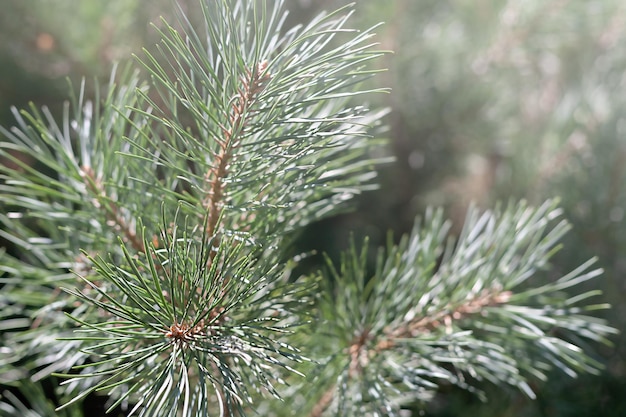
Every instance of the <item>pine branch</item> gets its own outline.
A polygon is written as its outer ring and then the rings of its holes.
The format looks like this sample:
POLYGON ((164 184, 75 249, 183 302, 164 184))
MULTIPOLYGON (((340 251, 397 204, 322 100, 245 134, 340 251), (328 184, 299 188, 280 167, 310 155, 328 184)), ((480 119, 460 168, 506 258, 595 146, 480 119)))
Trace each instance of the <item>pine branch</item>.
MULTIPOLYGON (((87 357, 79 351, 81 343, 73 341, 59 342, 55 338, 70 336, 74 324, 64 316, 63 311, 84 312, 85 307, 59 292, 59 285, 75 285, 77 281, 70 268, 86 272, 90 267, 79 253, 80 248, 91 254, 104 250, 114 255, 116 249, 109 246, 113 236, 123 230, 122 234, 131 237, 131 213, 137 213, 136 207, 145 207, 144 203, 133 204, 146 193, 128 192, 128 172, 115 153, 124 148, 121 134, 140 127, 140 120, 116 109, 130 105, 134 99, 134 89, 140 85, 135 74, 127 70, 119 72, 114 70, 108 85, 95 88, 102 97, 102 103, 86 101, 84 82, 78 95, 65 105, 60 125, 47 109, 38 110, 33 106, 19 113, 14 109, 17 125, 10 130, 0 127, 0 131, 9 141, 0 143, 0 155, 13 161, 13 167, 0 165, 0 198, 7 210, 0 213, 0 234, 17 248, 16 257, 4 253, 0 269, 6 276, 0 277, 7 294, 7 308, 12 309, 25 325, 16 323, 3 329, 7 335, 6 347, 11 353, 12 363, 19 364, 18 379, 30 377, 36 381, 80 363, 87 357), (90 190, 85 181, 83 167, 90 167, 94 177, 109 179, 107 183, 99 183, 100 190, 90 190), (132 195, 126 202, 123 217, 108 195, 119 197, 123 194, 132 195), (24 163, 19 155, 28 155, 32 163, 24 163), (99 209, 91 201, 100 197, 99 209), (119 188, 110 187, 113 182, 119 184, 119 188), (121 87, 114 85, 118 76, 121 87)), ((3 376, 16 374, 10 363, 6 368, 0 365, 3 382, 10 383, 3 376)))
POLYGON ((93 200, 94 206, 98 209, 103 209, 107 218, 113 223, 113 227, 124 236, 125 240, 129 241, 138 252, 145 253, 145 249, 142 242, 137 236, 135 232, 121 214, 119 208, 112 199, 107 196, 100 179, 96 178, 93 171, 90 167, 84 166, 80 168, 81 175, 84 179, 87 190, 95 196, 93 200))
MULTIPOLYGON (((182 34, 163 21, 159 59, 147 52, 142 63, 150 75, 149 89, 128 73, 122 75, 119 88, 112 82, 92 103, 84 99, 84 87, 66 108, 60 128, 50 114, 34 109, 17 117, 19 128, 3 132, 11 141, 4 152, 26 174, 21 181, 16 171, 5 169, 7 201, 33 218, 42 220, 45 244, 33 246, 40 233, 26 223, 3 219, 11 232, 6 235, 27 252, 30 260, 13 262, 24 272, 30 261, 54 260, 64 274, 58 285, 68 288, 68 296, 56 293, 60 303, 40 311, 66 312, 84 333, 72 337, 67 318, 51 323, 42 317, 32 329, 23 333, 26 342, 49 330, 50 341, 58 338, 60 350, 83 348, 69 363, 76 366, 65 392, 79 393, 66 407, 78 402, 91 392, 106 391, 115 406, 129 401, 141 415, 163 414, 163 408, 200 413, 216 402, 229 415, 242 414, 252 401, 251 389, 279 396, 274 386, 282 369, 296 372, 288 363, 303 360, 286 340, 291 328, 301 324, 307 297, 289 278, 282 260, 290 232, 339 209, 373 179, 369 131, 383 113, 347 105, 349 97, 366 92, 357 85, 373 74, 364 65, 381 54, 368 41, 373 34, 346 30, 347 8, 319 18, 306 27, 285 30, 282 3, 220 1, 200 3, 206 25, 203 34, 181 13, 182 34), (35 157, 51 174, 43 174, 12 156, 15 151, 26 153, 41 150, 35 157), (73 268, 83 279, 78 283, 66 269, 73 268), (346 42, 333 46, 334 37, 346 35, 346 42), (33 198, 23 198, 29 189, 33 198)), ((36 273, 45 275, 52 262, 40 262, 36 273)), ((49 292, 40 284, 35 291, 49 292)))
MULTIPOLYGON (((353 104, 355 98, 370 92, 360 84, 377 72, 368 65, 381 54, 372 42, 372 29, 362 32, 346 28, 351 8, 321 15, 308 25, 286 29, 282 2, 218 0, 200 2, 204 27, 194 26, 181 10, 177 29, 163 20, 158 30, 162 38, 156 55, 146 51, 139 61, 149 77, 145 85, 130 71, 117 75, 88 102, 84 86, 65 107, 59 124, 46 108, 15 112, 17 127, 0 130, 10 142, 0 144, 0 155, 12 164, 0 167, 0 198, 10 209, 0 214, 0 235, 22 251, 18 257, 0 253, 3 291, 0 298, 3 350, 15 358, 0 360, 0 378, 10 384, 27 377, 38 380, 53 374, 67 379, 58 391, 68 413, 91 393, 105 393, 111 410, 119 406, 141 416, 242 416, 258 405, 267 406, 266 397, 285 398, 295 410, 312 415, 398 415, 406 401, 426 402, 441 385, 453 384, 481 395, 481 381, 515 386, 532 397, 529 380, 546 378, 547 370, 557 368, 572 376, 601 368, 587 351, 587 343, 606 343, 615 330, 590 314, 606 305, 589 304, 598 291, 567 293, 600 274, 589 261, 555 281, 539 282, 568 227, 551 201, 537 208, 520 205, 481 214, 471 211, 460 238, 452 245, 442 211, 429 211, 411 234, 379 251, 373 263, 366 243, 359 252, 354 244, 337 267, 329 262, 325 277, 292 277, 298 259, 286 260, 292 233, 338 211, 358 193, 373 187, 375 158, 369 156, 376 143, 371 137, 384 113, 353 104), (280 388, 307 374, 303 389, 296 393, 280 388), (21 154, 34 158, 34 166, 20 159, 21 154), (306 358, 321 357, 318 367, 306 358), (310 294, 319 294, 316 306, 310 294)), ((2 409, 22 409, 14 397, 2 409)))
POLYGON ((599 270, 589 270, 591 261, 553 283, 527 288, 525 284, 546 267, 568 225, 563 220, 551 228, 546 220, 558 218, 559 213, 550 202, 538 208, 532 208, 522 204, 500 212, 478 215, 476 211, 469 212, 465 229, 454 246, 445 243, 447 229, 440 212, 428 214, 423 222, 418 221, 412 234, 378 254, 374 270, 369 276, 367 244, 359 253, 355 248, 342 258, 340 271, 329 265, 332 287, 327 288, 320 307, 324 331, 315 338, 328 341, 327 350, 332 353, 325 367, 332 370, 320 376, 327 388, 311 408, 310 416, 318 416, 333 405, 340 415, 346 410, 360 410, 364 413, 396 415, 404 401, 411 400, 427 401, 438 386, 444 383, 451 383, 480 394, 478 382, 484 380, 497 384, 505 383, 518 387, 531 397, 535 396, 527 383, 530 378, 546 379, 545 370, 555 367, 574 377, 579 372, 593 372, 601 366, 573 343, 585 339, 608 344, 607 336, 616 330, 584 313, 608 306, 584 304, 587 299, 599 295, 596 290, 570 297, 562 291, 598 276, 599 270))
MULTIPOLYGON (((232 8, 228 1, 202 3, 207 25, 207 35, 199 33, 183 16, 184 36, 165 23, 162 30, 161 59, 148 53, 142 62, 151 75, 159 97, 159 103, 145 95, 145 103, 158 110, 150 117, 163 133, 153 135, 151 146, 161 150, 160 162, 166 178, 180 178, 184 192, 179 189, 167 190, 188 202, 190 211, 202 216, 209 210, 209 229, 217 228, 219 218, 223 234, 238 234, 245 239, 276 243, 275 237, 338 210, 341 204, 366 186, 371 178, 371 160, 362 160, 373 143, 366 137, 368 125, 375 124, 381 113, 371 113, 363 108, 346 108, 346 98, 367 92, 354 87, 373 74, 362 67, 380 54, 365 42, 373 35, 367 31, 334 48, 329 47, 331 39, 340 34, 353 32, 343 28, 347 17, 338 17, 342 11, 322 17, 305 28, 295 28, 284 33, 281 2, 275 2, 272 7, 258 6, 252 1, 244 7, 232 8), (258 216, 266 220, 259 223, 258 216)), ((138 145, 142 152, 154 153, 138 145)))
MULTIPOLYGON (((248 70, 246 78, 242 79, 242 85, 232 105, 232 111, 229 119, 230 123, 228 127, 222 127, 223 139, 216 139, 220 149, 215 158, 214 165, 206 177, 206 181, 210 183, 207 200, 204 204, 208 213, 207 236, 216 237, 217 226, 223 204, 225 183, 228 172, 228 168, 235 152, 242 141, 240 136, 247 123, 246 116, 253 105, 257 97, 262 92, 262 86, 270 79, 270 75, 266 73, 267 62, 263 61, 255 70, 248 70)), ((215 245, 219 247, 219 239, 215 239, 215 245)))
POLYGON ((121 291, 115 297, 88 280, 84 280, 92 289, 91 293, 72 290, 71 294, 107 312, 112 319, 90 325, 77 317, 73 318, 85 328, 84 335, 68 339, 98 342, 85 350, 93 357, 103 357, 101 361, 86 366, 100 368, 84 375, 63 375, 74 381, 85 378, 100 378, 99 382, 67 404, 72 404, 94 390, 104 390, 131 384, 113 405, 131 397, 146 414, 159 413, 162 409, 175 410, 180 395, 194 399, 182 409, 198 410, 213 400, 206 387, 199 391, 204 381, 223 394, 222 398, 230 412, 243 413, 242 405, 251 401, 248 388, 263 389, 278 396, 272 381, 278 379, 273 368, 280 367, 290 371, 296 371, 278 357, 297 362, 303 359, 293 347, 281 341, 280 333, 287 332, 293 324, 281 323, 284 313, 276 309, 291 292, 286 285, 280 298, 262 300, 262 307, 256 299, 261 292, 277 284, 276 267, 253 260, 242 251, 243 245, 233 245, 232 239, 220 247, 213 264, 206 263, 213 250, 206 238, 198 239, 191 236, 177 236, 174 230, 161 245, 167 249, 157 249, 144 239, 143 245, 150 251, 145 263, 135 258, 124 248, 127 268, 102 259, 90 259, 99 275, 121 291), (145 382, 152 379, 157 381, 146 386, 145 382), (155 364, 146 368, 146 361, 155 364), (153 260, 158 258, 159 268, 153 260), (176 377, 177 368, 182 373, 176 377))

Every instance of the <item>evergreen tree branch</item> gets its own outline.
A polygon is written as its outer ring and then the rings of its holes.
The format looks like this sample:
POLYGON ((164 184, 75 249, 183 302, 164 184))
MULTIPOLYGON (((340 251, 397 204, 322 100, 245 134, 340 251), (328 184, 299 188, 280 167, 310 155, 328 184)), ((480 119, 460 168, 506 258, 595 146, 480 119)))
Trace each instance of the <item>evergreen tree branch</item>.
MULTIPOLYGON (((366 42, 373 34, 365 32, 334 48, 328 47, 335 36, 353 32, 343 28, 347 16, 340 16, 345 10, 320 18, 307 27, 283 31, 282 2, 274 2, 272 8, 253 1, 236 8, 224 0, 202 4, 207 23, 206 34, 200 33, 183 17, 184 36, 166 23, 162 30, 161 59, 148 53, 142 62, 152 77, 160 102, 144 96, 145 103, 157 110, 150 117, 161 133, 152 135, 151 146, 161 150, 160 162, 166 177, 181 179, 181 188, 167 191, 188 202, 191 210, 203 217, 209 209, 209 229, 217 228, 218 219, 222 219, 222 232, 239 234, 244 239, 277 242, 273 237, 329 214, 361 189, 371 180, 371 160, 363 160, 373 142, 367 138, 369 127, 383 114, 368 112, 364 107, 345 108, 346 98, 368 92, 354 88, 373 73, 364 69, 365 64, 381 54, 366 42), (257 216, 264 216, 265 222, 258 222, 257 216)), ((151 149, 140 149, 153 155, 151 149)))
POLYGON ((115 229, 123 235, 125 239, 129 241, 138 252, 145 253, 145 249, 141 241, 137 236, 136 232, 132 230, 129 224, 122 216, 118 207, 113 200, 108 197, 100 179, 96 178, 93 171, 90 167, 84 166, 80 168, 81 175, 84 179, 87 190, 94 195, 94 206, 98 209, 102 208, 105 212, 105 216, 113 223, 115 229))
MULTIPOLYGON (((59 353, 83 347, 81 352, 62 364, 41 368, 42 375, 76 364, 79 374, 68 381, 66 392, 79 392, 67 407, 94 391, 109 391, 115 405, 135 400, 138 413, 154 414, 166 404, 202 413, 212 388, 224 413, 239 414, 252 400, 247 388, 257 386, 276 396, 274 368, 292 369, 274 356, 300 360, 283 336, 270 338, 266 332, 285 334, 301 320, 290 311, 306 302, 284 283, 285 276, 260 265, 279 266, 286 233, 338 209, 372 179, 369 130, 383 112, 369 112, 363 107, 346 107, 348 97, 368 92, 355 87, 373 73, 364 66, 379 55, 368 41, 372 35, 345 29, 347 9, 321 16, 307 27, 283 31, 282 3, 220 1, 201 3, 206 25, 203 35, 181 14, 182 35, 164 22, 160 60, 147 53, 143 63, 151 76, 152 92, 126 73, 117 88, 113 83, 92 102, 84 100, 84 86, 64 113, 61 128, 47 111, 17 114, 18 129, 3 132, 11 142, 2 151, 27 175, 6 169, 5 200, 20 210, 14 217, 42 219, 44 240, 32 226, 5 216, 6 236, 26 251, 27 261, 10 260, 18 271, 27 272, 30 261, 38 265, 35 273, 45 276, 51 264, 64 271, 58 283, 73 290, 57 304, 39 303, 37 314, 66 311, 88 335, 73 337, 68 334, 71 324, 61 315, 65 328, 44 318, 23 334, 25 342, 47 335, 47 342, 30 351, 34 356, 58 338, 59 353), (51 175, 22 163, 13 152, 28 154, 35 148, 43 151, 35 156, 51 175), (338 46, 331 46, 333 38, 347 34, 356 35, 338 46), (174 219, 161 222, 161 247, 155 243, 157 219, 174 219), (73 267, 84 279, 78 286, 67 270, 73 267), (171 387, 190 397, 181 404, 171 387), (202 391, 189 391, 190 380, 199 383, 202 391), (138 224, 144 224, 144 237, 138 237, 138 224), (158 383, 152 388, 144 383, 155 377, 158 383), (271 324, 283 317, 286 325, 271 324), (222 277, 214 282, 200 277, 222 277), (186 244, 183 252, 171 249, 186 244), (235 265, 250 267, 245 273, 235 265), (237 252, 234 258, 219 255, 237 252), (81 365, 88 356, 95 361, 81 365), (156 360, 161 366, 147 366, 156 360)), ((32 288, 47 294, 46 283, 32 288)))
MULTIPOLYGON (((370 92, 360 84, 375 73, 368 65, 383 53, 372 43, 373 29, 361 32, 347 28, 351 8, 321 15, 308 25, 285 29, 284 2, 219 0, 200 2, 204 27, 197 27, 181 12, 178 30, 164 21, 157 29, 162 38, 156 55, 146 52, 140 60, 149 78, 146 86, 128 71, 98 91, 93 102, 85 99, 84 86, 65 108, 59 124, 46 108, 16 113, 16 128, 0 130, 10 142, 0 144, 0 156, 12 161, 12 167, 0 166, 0 196, 10 209, 0 214, 0 234, 23 252, 15 256, 0 253, 2 348, 15 358, 0 360, 0 377, 11 384, 30 375, 35 381, 53 374, 67 378, 60 395, 67 413, 93 392, 108 395, 110 410, 120 405, 141 416, 244 416, 265 397, 284 398, 282 387, 307 373, 306 388, 288 397, 294 408, 310 415, 399 415, 406 401, 427 401, 440 385, 453 384, 481 395, 481 381, 515 386, 531 396, 530 379, 545 379, 548 370, 556 368, 574 377, 578 372, 596 372, 601 365, 588 354, 589 343, 607 343, 615 330, 590 314, 608 306, 590 304, 597 291, 568 292, 600 274, 591 260, 555 281, 538 282, 568 227, 551 201, 536 209, 523 204, 481 214, 471 211, 461 236, 451 244, 442 211, 429 211, 409 235, 379 251, 373 263, 366 243, 359 251, 354 243, 337 266, 330 262, 320 288, 319 277, 291 277, 295 260, 285 261, 293 232, 345 208, 354 195, 373 187, 374 165, 382 161, 371 157, 372 133, 384 113, 354 104, 354 98, 370 92), (19 154, 33 156, 34 167, 20 159, 19 154), (307 356, 321 357, 319 366, 310 365, 307 356), (313 307, 316 332, 308 331, 313 307), (313 292, 319 293, 317 306, 310 300, 313 292)), ((13 398, 0 409, 20 409, 20 403, 13 398)))
MULTIPOLYGON (((228 168, 234 153, 239 146, 241 140, 240 136, 247 122, 245 118, 261 91, 263 85, 269 80, 270 76, 266 71, 268 62, 264 61, 254 70, 248 70, 246 78, 242 79, 242 85, 232 105, 232 111, 229 119, 230 123, 228 127, 222 127, 223 139, 215 139, 219 146, 219 152, 215 157, 214 166, 207 175, 206 181, 210 183, 208 194, 208 201, 204 204, 208 211, 207 235, 215 237, 217 225, 223 205, 225 183, 224 181, 228 174, 228 168)), ((219 239, 214 243, 219 246, 219 239)))
POLYGON ((448 333, 452 332, 452 320, 464 320, 473 314, 479 314, 489 307, 495 307, 508 302, 511 298, 512 292, 492 289, 488 290, 484 289, 481 293, 467 299, 465 303, 460 305, 455 306, 451 305, 434 314, 427 317, 423 317, 415 318, 406 322, 395 328, 388 329, 385 333, 387 337, 380 340, 376 346, 375 351, 380 352, 380 351, 393 348, 394 344, 394 340, 420 336, 420 334, 435 332, 442 326, 444 326, 444 331, 448 333))
POLYGON ((324 366, 335 371, 323 372, 320 377, 328 389, 318 395, 318 403, 311 405, 311 416, 321 415, 332 405, 340 414, 349 409, 373 414, 396 415, 407 395, 415 400, 426 401, 436 388, 445 381, 480 394, 478 381, 485 380, 498 384, 505 383, 518 387, 531 397, 535 396, 527 383, 529 378, 546 379, 545 371, 555 367, 574 377, 577 372, 594 372, 601 365, 585 354, 578 343, 587 348, 585 340, 606 343, 615 330, 601 321, 584 313, 608 306, 584 304, 587 299, 597 295, 597 290, 570 297, 563 291, 598 276, 600 271, 588 269, 593 262, 588 262, 556 281, 526 289, 524 284, 546 267, 568 225, 563 220, 550 228, 546 219, 558 219, 559 211, 549 202, 537 209, 522 204, 499 212, 479 215, 474 211, 469 213, 464 231, 454 245, 444 243, 447 229, 440 212, 428 214, 421 227, 418 221, 412 235, 379 253, 373 272, 369 276, 367 244, 359 253, 354 247, 342 259, 339 270, 329 266, 332 285, 320 307, 325 327, 318 340, 327 340, 332 354, 324 366))
MULTIPOLYGON (((0 200, 6 209, 0 215, 0 234, 15 246, 16 255, 3 254, 0 270, 7 276, 0 278, 7 293, 7 304, 22 320, 5 329, 11 362, 0 366, 0 377, 6 382, 4 375, 20 375, 19 379, 27 378, 30 371, 33 380, 37 381, 56 371, 64 370, 83 361, 87 357, 79 351, 81 343, 76 341, 58 342, 56 338, 71 335, 73 324, 64 316, 63 311, 84 311, 84 306, 76 304, 76 300, 60 293, 58 287, 64 283, 76 283, 76 278, 68 269, 87 271, 90 267, 79 253, 81 248, 90 253, 106 250, 114 253, 109 243, 122 224, 130 230, 130 224, 120 216, 117 226, 112 220, 111 213, 95 208, 92 202, 96 195, 89 191, 82 168, 91 167, 95 177, 109 179, 100 192, 119 197, 123 194, 132 195, 125 206, 125 213, 139 213, 136 208, 146 206, 143 202, 136 203, 137 199, 147 195, 140 193, 128 193, 128 172, 116 156, 116 152, 123 149, 122 133, 141 128, 141 120, 117 109, 130 105, 135 98, 133 89, 140 86, 138 78, 129 70, 119 71, 115 69, 107 86, 96 88, 98 103, 85 100, 85 84, 64 108, 60 125, 46 108, 39 110, 32 106, 27 111, 15 112, 16 124, 11 130, 0 127, 0 131, 9 141, 0 143, 0 155, 14 161, 13 167, 0 165, 0 200), (27 155, 31 162, 25 163, 20 155, 27 155), (20 364, 18 369, 13 368, 11 363, 20 364)), ((107 198, 99 203, 102 208, 113 201, 107 198)))
POLYGON ((260 292, 277 284, 275 266, 259 264, 246 255, 241 244, 235 246, 231 240, 220 246, 215 263, 208 266, 207 260, 213 250, 209 239, 179 236, 173 230, 162 246, 167 249, 157 249, 144 239, 144 245, 149 251, 145 264, 123 248, 128 268, 100 259, 90 259, 96 270, 106 282, 112 282, 121 293, 114 297, 104 289, 85 279, 93 293, 71 290, 71 294, 109 313, 109 321, 91 324, 74 317, 84 328, 85 336, 72 337, 68 340, 96 341, 94 345, 85 348, 89 355, 104 358, 85 367, 100 369, 80 375, 63 375, 74 381, 85 378, 98 378, 99 382, 75 398, 69 405, 93 391, 113 389, 130 384, 116 400, 116 404, 131 397, 143 415, 158 415, 162 409, 177 410, 178 392, 193 399, 185 407, 196 410, 213 401, 206 386, 200 391, 204 378, 220 396, 230 413, 243 413, 242 404, 252 401, 247 389, 256 386, 278 396, 272 382, 279 378, 272 368, 279 367, 296 373, 292 367, 278 358, 297 362, 303 359, 294 348, 282 341, 281 333, 288 332, 293 325, 281 320, 286 311, 275 310, 277 306, 286 305, 283 297, 292 293, 286 286, 280 298, 256 300, 260 292), (156 378, 156 383, 146 386, 145 381, 156 378), (146 368, 146 361, 155 364, 146 368), (159 258, 160 268, 153 260, 159 258), (176 378, 176 368, 182 373, 176 378))

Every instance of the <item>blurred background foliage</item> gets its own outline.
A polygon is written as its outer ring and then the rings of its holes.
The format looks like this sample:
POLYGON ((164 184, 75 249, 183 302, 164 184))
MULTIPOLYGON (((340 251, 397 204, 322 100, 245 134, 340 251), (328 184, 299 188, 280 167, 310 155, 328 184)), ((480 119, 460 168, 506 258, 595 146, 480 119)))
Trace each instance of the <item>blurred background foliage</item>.
MULTIPOLYGON (((566 249, 555 258, 555 273, 566 271, 595 254, 607 273, 593 285, 601 285, 605 299, 615 307, 604 314, 616 328, 623 328, 626 321, 626 228, 624 219, 626 204, 626 3, 622 0, 507 0, 358 0, 354 26, 365 28, 381 21, 387 23, 377 30, 381 48, 395 51, 379 63, 389 70, 371 80, 378 86, 391 87, 391 94, 373 97, 374 105, 389 106, 389 151, 398 161, 380 169, 380 190, 361 197, 354 212, 324 222, 303 235, 301 247, 334 253, 344 245, 351 230, 370 235, 375 243, 382 241, 388 228, 399 234, 410 230, 414 217, 430 205, 443 206, 459 228, 470 202, 486 208, 510 199, 527 199, 535 203, 557 195, 573 227, 565 242, 566 249)), ((0 124, 9 127, 13 122, 10 106, 24 107, 29 101, 48 106, 55 112, 67 96, 67 80, 76 85, 83 78, 107 79, 114 63, 127 61, 145 45, 149 50, 158 38, 148 23, 173 14, 170 0, 4 0, 0 17, 0 124)), ((485 404, 465 393, 445 389, 422 415, 437 416, 626 416, 626 340, 623 334, 615 338, 615 347, 597 352, 608 368, 602 375, 571 380, 556 374, 549 382, 537 385, 539 400, 532 402, 516 392, 502 392, 499 387, 488 387, 490 401, 485 404)), ((291 23, 304 22, 322 9, 331 10, 348 2, 343 0, 287 0, 291 23)), ((195 0, 178 0, 186 10, 196 7, 195 0)))

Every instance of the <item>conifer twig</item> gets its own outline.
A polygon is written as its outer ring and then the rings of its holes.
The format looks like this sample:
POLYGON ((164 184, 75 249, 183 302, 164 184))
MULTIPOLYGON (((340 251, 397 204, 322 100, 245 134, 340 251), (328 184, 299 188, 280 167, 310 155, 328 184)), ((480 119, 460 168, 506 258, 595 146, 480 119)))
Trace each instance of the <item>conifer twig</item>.
POLYGON ((505 382, 520 389, 532 399, 535 395, 530 385, 530 377, 547 378, 540 370, 557 367, 572 375, 582 371, 591 372, 600 365, 577 346, 580 336, 606 343, 606 336, 616 330, 580 313, 607 306, 584 306, 584 300, 598 294, 593 290, 568 298, 562 290, 596 277, 601 270, 587 270, 593 263, 593 259, 556 281, 530 290, 515 289, 546 265, 559 239, 569 228, 564 220, 549 228, 547 219, 558 218, 559 212, 550 201, 538 208, 528 207, 523 203, 499 213, 469 211, 464 230, 454 245, 446 245, 447 223, 443 221, 441 212, 428 212, 423 230, 418 220, 412 234, 378 252, 373 275, 369 276, 367 242, 358 252, 354 244, 341 260, 339 270, 329 261, 333 285, 321 306, 322 320, 333 329, 324 328, 323 334, 332 334, 342 342, 329 345, 329 361, 339 370, 325 382, 328 390, 320 395, 310 412, 311 417, 318 417, 336 401, 341 410, 356 406, 363 410, 397 410, 406 399, 398 396, 398 390, 418 401, 429 399, 441 383, 446 382, 480 394, 476 381, 505 382))
POLYGON ((118 207, 112 199, 107 195, 105 190, 101 183, 100 179, 96 178, 95 174, 92 168, 88 166, 82 166, 80 170, 81 177, 85 180, 85 184, 88 190, 94 195, 93 202, 94 206, 99 209, 103 209, 107 218, 112 224, 115 229, 121 232, 125 240, 131 243, 132 247, 139 252, 145 253, 145 247, 142 241, 121 214, 118 207))
MULTIPOLYGON (((384 337, 375 344, 372 349, 368 349, 368 344, 373 336, 367 328, 361 331, 353 340, 346 352, 349 357, 349 378, 358 378, 359 374, 375 356, 385 351, 393 349, 396 345, 396 340, 414 337, 426 333, 434 331, 442 325, 451 330, 453 320, 461 320, 473 314, 480 314, 485 307, 494 306, 505 303, 510 300, 512 293, 509 291, 484 291, 458 306, 443 310, 431 316, 408 321, 395 328, 386 329, 384 337)), ((332 403, 335 396, 336 386, 332 386, 324 392, 312 409, 308 417, 321 417, 332 403)))
MULTIPOLYGON (((246 77, 242 77, 241 86, 237 95, 233 100, 228 126, 221 126, 223 138, 215 139, 219 146, 219 150, 215 157, 215 161, 211 170, 205 175, 205 181, 210 185, 204 205, 208 213, 208 219, 206 229, 206 236, 213 239, 213 247, 219 246, 219 239, 217 231, 217 227, 223 202, 225 187, 224 180, 228 174, 229 165, 234 156, 233 151, 240 145, 241 135, 245 128, 249 111, 270 76, 266 71, 268 62, 264 61, 257 65, 256 69, 247 71, 246 77)), ((210 261, 214 259, 215 253, 213 250, 210 261)))
POLYGON ((394 339, 398 339, 410 337, 415 337, 420 334, 431 332, 444 325, 446 329, 446 333, 450 334, 453 320, 459 321, 473 314, 480 314, 485 307, 496 306, 508 302, 512 295, 512 291, 490 290, 484 290, 474 297, 467 300, 462 304, 456 307, 451 306, 440 311, 432 316, 417 318, 404 323, 401 326, 386 330, 386 337, 379 341, 375 350, 377 352, 391 348, 394 344, 394 339))

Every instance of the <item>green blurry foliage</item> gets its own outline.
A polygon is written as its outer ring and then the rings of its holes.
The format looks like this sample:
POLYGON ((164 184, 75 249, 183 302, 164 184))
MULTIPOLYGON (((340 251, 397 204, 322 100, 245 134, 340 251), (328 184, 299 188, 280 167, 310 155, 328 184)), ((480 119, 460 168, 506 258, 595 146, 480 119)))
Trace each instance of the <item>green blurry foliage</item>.
POLYGON ((159 4, 163 5, 168 3, 160 0, 152 3, 154 7, 146 7, 148 2, 137 0, 85 1, 79 2, 64 0, 58 1, 26 0, 12 0, 5 2, 1 19, 0 45, 7 58, 13 59, 24 71, 38 74, 44 77, 53 79, 76 75, 81 71, 85 74, 108 74, 112 61, 126 59, 143 45, 144 38, 149 36, 148 22, 155 17, 150 11, 160 10, 159 4))
MULTIPOLYGON (((2 10, 0 14, 0 121, 6 126, 13 118, 10 112, 10 106, 22 108, 30 101, 51 106, 54 113, 66 96, 68 79, 77 84, 83 77, 107 79, 114 63, 128 61, 132 53, 136 53, 145 45, 154 45, 158 39, 156 32, 150 26, 150 22, 159 22, 159 16, 172 10, 170 0, 109 0, 105 1, 91 0, 84 1, 62 0, 7 0, 2 2, 2 10)), ((195 3, 182 1, 183 6, 188 7, 185 3, 195 3)))

